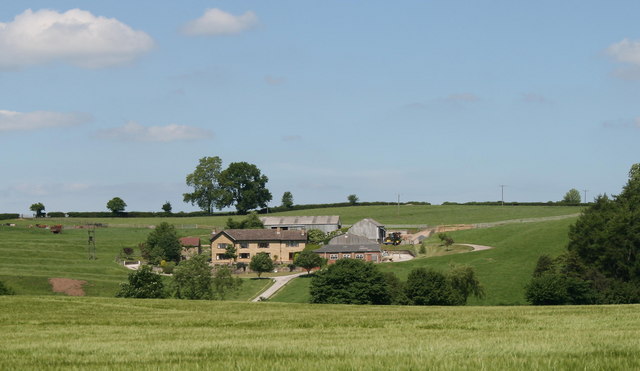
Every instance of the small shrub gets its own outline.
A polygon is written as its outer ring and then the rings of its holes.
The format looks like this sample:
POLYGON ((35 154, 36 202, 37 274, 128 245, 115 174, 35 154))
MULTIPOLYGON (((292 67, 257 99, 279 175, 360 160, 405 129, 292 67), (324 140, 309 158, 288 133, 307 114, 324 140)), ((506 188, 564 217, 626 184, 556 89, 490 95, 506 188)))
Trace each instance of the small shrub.
POLYGON ((1 281, 0 282, 0 295, 15 295, 15 293, 11 288, 7 286, 1 281))
POLYGON ((176 266, 176 263, 172 261, 168 262, 164 262, 166 263, 162 266, 162 269, 163 273, 168 274, 172 274, 176 266))
POLYGON ((423 244, 421 244, 419 249, 419 253, 421 254, 425 254, 427 253, 426 246, 423 244))

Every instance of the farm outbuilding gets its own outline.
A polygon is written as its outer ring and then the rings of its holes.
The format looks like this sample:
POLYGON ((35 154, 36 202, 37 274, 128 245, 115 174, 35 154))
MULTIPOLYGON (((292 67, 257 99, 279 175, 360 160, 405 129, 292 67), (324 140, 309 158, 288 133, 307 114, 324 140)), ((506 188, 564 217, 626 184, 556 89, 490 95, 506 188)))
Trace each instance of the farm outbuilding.
POLYGON ((382 254, 381 247, 377 242, 358 235, 346 234, 332 238, 329 244, 313 251, 327 260, 329 264, 333 263, 339 259, 356 259, 374 262, 380 262, 382 254))
POLYGON ((340 216, 269 216, 260 218, 266 229, 297 230, 306 230, 317 229, 327 233, 334 231, 341 228, 340 216))
POLYGON ((355 235, 362 236, 380 243, 384 242, 386 235, 386 230, 384 225, 370 218, 366 218, 352 225, 349 231, 350 234, 355 235))

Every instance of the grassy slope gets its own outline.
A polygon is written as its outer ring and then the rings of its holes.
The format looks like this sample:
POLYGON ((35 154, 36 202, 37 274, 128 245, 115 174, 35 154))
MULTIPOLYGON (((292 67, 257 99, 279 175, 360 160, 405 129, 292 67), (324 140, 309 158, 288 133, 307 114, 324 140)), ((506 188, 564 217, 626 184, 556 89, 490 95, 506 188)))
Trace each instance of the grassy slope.
MULTIPOLYGON (((303 210, 275 213, 268 215, 339 215, 343 223, 352 224, 364 218, 373 218, 384 224, 423 224, 432 225, 489 222, 516 219, 574 214, 579 212, 582 208, 573 206, 481 206, 439 205, 401 205, 399 214, 396 206, 360 206, 316 209, 303 210)), ((198 225, 203 226, 214 226, 220 228, 225 226, 228 216, 213 216, 211 217, 195 217, 181 218, 177 217, 139 218, 93 218, 89 219, 57 218, 46 219, 46 223, 51 224, 58 222, 66 224, 98 223, 141 226, 154 225, 164 221, 172 224, 190 226, 198 225)), ((245 218, 241 216, 233 216, 235 220, 245 218)))
POLYGON ((530 307, 395 307, 221 302, 100 298, 37 297, 18 296, 0 299, 0 327, 4 328, 0 342, 0 369, 127 369, 146 370, 169 369, 312 369, 316 370, 355 369, 477 369, 500 370, 535 369, 640 369, 640 349, 638 313, 640 306, 530 307))
MULTIPOLYGON (((382 270, 395 272, 400 278, 405 279, 411 269, 418 267, 431 267, 443 271, 448 269, 449 264, 467 264, 474 267, 479 278, 486 290, 486 298, 481 300, 471 298, 468 304, 483 305, 526 304, 524 297, 524 286, 530 278, 538 257, 543 254, 555 256, 562 253, 568 241, 567 233, 569 225, 575 222, 574 218, 556 221, 533 223, 514 224, 491 228, 455 232, 449 233, 457 243, 472 243, 496 247, 490 250, 427 258, 418 258, 407 262, 397 263, 387 263, 379 265, 382 270)), ((308 282, 304 282, 300 279, 296 279, 278 293, 272 300, 286 302, 307 302, 309 297, 308 292, 308 282)))
MULTIPOLYGON (((118 289, 120 282, 126 281, 129 271, 115 263, 114 258, 123 247, 134 247, 146 239, 150 229, 142 228, 101 228, 96 230, 96 242, 97 260, 89 260, 87 252, 87 231, 83 229, 66 229, 60 234, 56 235, 45 229, 28 228, 23 224, 14 228, 0 226, 0 253, 5 259, 0 260, 0 279, 15 290, 18 294, 37 295, 52 294, 48 278, 69 278, 88 281, 85 287, 86 295, 112 297, 118 289)), ((246 279, 240 291, 231 295, 229 299, 248 300, 253 297, 272 281, 259 282, 255 280, 246 279)), ((208 230, 179 230, 180 235, 202 236, 203 240, 210 234, 208 230)))

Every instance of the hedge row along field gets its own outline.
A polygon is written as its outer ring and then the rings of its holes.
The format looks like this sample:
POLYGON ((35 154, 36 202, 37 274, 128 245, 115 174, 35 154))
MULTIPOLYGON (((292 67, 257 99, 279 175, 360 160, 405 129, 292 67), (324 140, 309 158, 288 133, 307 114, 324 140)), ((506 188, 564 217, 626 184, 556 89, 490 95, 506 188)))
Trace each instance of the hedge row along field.
POLYGON ((636 319, 640 306, 528 307, 399 307, 222 302, 130 299, 14 296, 0 299, 0 326, 4 329, 0 341, 0 369, 128 369, 145 370, 168 369, 322 369, 484 369, 491 370, 542 369, 638 369, 640 365, 640 322, 636 319))

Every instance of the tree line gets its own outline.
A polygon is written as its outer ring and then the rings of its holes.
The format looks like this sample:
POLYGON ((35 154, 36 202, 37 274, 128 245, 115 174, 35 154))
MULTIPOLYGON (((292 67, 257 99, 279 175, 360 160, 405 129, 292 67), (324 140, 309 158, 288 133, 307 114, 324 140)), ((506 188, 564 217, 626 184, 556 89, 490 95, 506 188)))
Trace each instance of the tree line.
POLYGON ((619 195, 610 197, 605 194, 597 197, 594 203, 584 210, 574 225, 570 226, 568 249, 561 255, 554 258, 544 255, 539 258, 531 280, 526 288, 526 297, 530 303, 538 305, 575 304, 607 304, 640 303, 640 164, 633 164, 628 175, 628 181, 619 195))

